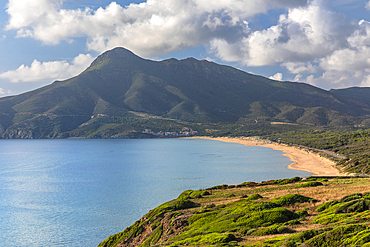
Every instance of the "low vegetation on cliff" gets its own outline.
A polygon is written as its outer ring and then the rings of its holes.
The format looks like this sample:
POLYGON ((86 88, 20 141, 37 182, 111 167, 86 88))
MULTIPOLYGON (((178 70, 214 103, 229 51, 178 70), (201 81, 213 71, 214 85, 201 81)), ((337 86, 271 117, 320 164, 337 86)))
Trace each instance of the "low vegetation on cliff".
POLYGON ((303 179, 297 178, 267 181, 260 183, 248 182, 238 185, 222 185, 198 191, 189 190, 180 194, 178 198, 158 206, 122 232, 111 236, 100 244, 99 247, 168 246, 284 246, 292 247, 299 246, 370 246, 370 180, 366 178, 343 177, 335 178, 312 178, 303 179))

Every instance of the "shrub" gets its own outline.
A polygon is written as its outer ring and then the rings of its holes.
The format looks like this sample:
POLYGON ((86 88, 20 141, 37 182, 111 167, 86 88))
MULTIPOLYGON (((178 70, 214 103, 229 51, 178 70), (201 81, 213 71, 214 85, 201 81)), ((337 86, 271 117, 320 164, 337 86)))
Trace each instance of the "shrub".
POLYGON ((223 243, 227 243, 232 241, 236 239, 236 238, 233 234, 229 233, 211 233, 209 234, 199 235, 175 242, 170 246, 185 245, 190 245, 194 244, 198 245, 223 243))
POLYGON ((317 209, 316 212, 321 212, 325 210, 331 206, 332 206, 339 203, 339 201, 335 200, 331 201, 321 204, 317 209))
POLYGON ((285 222, 299 218, 299 216, 291 211, 284 208, 278 207, 280 208, 275 208, 262 211, 255 212, 251 214, 248 218, 242 221, 242 225, 252 228, 263 226, 269 226, 278 223, 285 223, 285 222))
POLYGON ((255 236, 263 236, 276 234, 291 233, 293 232, 293 230, 287 227, 280 224, 274 224, 274 225, 267 227, 261 228, 257 230, 258 229, 252 229, 247 232, 247 234, 255 236))
POLYGON ((280 197, 269 201, 280 206, 286 206, 291 205, 297 203, 312 202, 316 202, 317 200, 297 194, 291 194, 280 197))
POLYGON ((281 185, 285 185, 286 184, 298 182, 302 180, 302 178, 298 177, 293 177, 295 178, 287 179, 280 180, 279 184, 281 185))
POLYGON ((309 215, 307 209, 302 209, 304 210, 300 210, 296 212, 295 213, 301 217, 304 217, 309 215))
POLYGON ((363 194, 363 197, 366 198, 370 199, 370 192, 367 192, 363 194))
POLYGON ((250 201, 255 200, 262 198, 264 198, 260 195, 258 194, 254 194, 248 197, 247 198, 246 200, 250 201))
POLYGON ((152 210, 146 215, 145 216, 148 220, 150 222, 154 220, 157 216, 162 215, 167 212, 169 212, 179 210, 192 208, 200 206, 199 205, 187 199, 176 199, 171 201, 170 201, 163 204, 152 210))
POLYGON ((210 193, 206 190, 195 190, 197 191, 191 190, 187 190, 183 192, 178 196, 177 200, 178 199, 180 200, 182 199, 197 198, 201 198, 201 197, 206 195, 210 195, 210 193))
POLYGON ((370 242, 370 230, 368 229, 359 232, 351 238, 349 238, 342 242, 347 245, 364 246, 365 244, 370 242))
POLYGON ((217 185, 206 189, 209 190, 224 189, 225 189, 229 186, 226 184, 222 185, 217 185))
POLYGON ((341 203, 345 202, 349 202, 349 201, 362 198, 362 194, 360 193, 354 193, 349 195, 348 195, 344 197, 340 200, 341 203))
POLYGON ((358 233, 367 229, 367 227, 359 224, 354 224, 356 225, 350 225, 340 226, 329 231, 321 234, 307 241, 306 243, 311 245, 314 246, 354 246, 351 244, 344 244, 344 240, 349 237, 353 236, 354 234, 358 233))
POLYGON ((276 204, 271 202, 258 202, 251 204, 245 207, 250 211, 262 211, 267 209, 271 209, 273 208, 280 207, 276 204))
POLYGON ((369 210, 370 208, 370 199, 369 199, 359 198, 361 199, 357 199, 349 201, 342 205, 337 208, 335 212, 336 214, 341 213, 364 212, 362 211, 369 210))
POLYGON ((301 232, 302 233, 295 234, 284 241, 283 240, 284 246, 295 246, 293 247, 299 246, 303 246, 302 244, 306 241, 323 232, 323 230, 308 230, 301 232))
POLYGON ((302 188, 311 187, 322 186, 324 185, 320 182, 314 181, 311 182, 300 184, 296 187, 298 188, 302 188))

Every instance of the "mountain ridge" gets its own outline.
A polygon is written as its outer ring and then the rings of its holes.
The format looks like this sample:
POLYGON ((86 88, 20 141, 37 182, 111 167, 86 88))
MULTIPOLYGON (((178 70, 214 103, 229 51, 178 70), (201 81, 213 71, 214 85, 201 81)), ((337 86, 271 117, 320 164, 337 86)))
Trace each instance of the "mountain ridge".
MULTIPOLYGON (((366 95, 370 95, 370 88, 352 88, 327 91, 304 83, 275 81, 261 76, 251 74, 229 66, 192 58, 180 60, 174 59, 155 61, 144 59, 123 48, 116 48, 99 55, 84 72, 65 81, 56 81, 49 85, 20 95, 0 98, 0 135, 4 138, 55 138, 78 137, 96 137, 98 129, 107 124, 121 125, 118 129, 111 131, 112 135, 126 136, 132 131, 142 132, 136 123, 130 127, 126 121, 138 121, 142 119, 132 112, 144 113, 163 118, 168 118, 189 123, 235 123, 248 120, 279 121, 306 125, 329 126, 360 125, 370 114, 370 101, 366 95)), ((149 122, 146 127, 152 127, 149 122)))

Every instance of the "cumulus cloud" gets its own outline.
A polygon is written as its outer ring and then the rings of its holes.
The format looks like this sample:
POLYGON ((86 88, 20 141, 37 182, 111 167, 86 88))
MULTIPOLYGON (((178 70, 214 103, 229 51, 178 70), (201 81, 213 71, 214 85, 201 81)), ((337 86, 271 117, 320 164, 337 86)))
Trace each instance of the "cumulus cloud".
POLYGON ((362 86, 367 85, 370 71, 370 23, 364 20, 356 23, 348 19, 344 14, 335 12, 330 5, 330 1, 320 0, 311 0, 308 5, 289 9, 287 13, 280 16, 277 24, 265 29, 252 32, 236 42, 231 43, 223 39, 218 39, 211 42, 211 50, 218 57, 226 61, 238 61, 250 66, 256 66, 277 65, 285 67, 290 73, 295 74, 295 81, 303 79, 305 74, 307 82, 326 89, 353 86, 362 86))
POLYGON ((370 1, 366 3, 365 8, 369 10, 370 10, 370 1))
POLYGON ((295 82, 301 81, 302 77, 302 75, 301 74, 297 74, 293 80, 295 82))
POLYGON ((73 38, 84 36, 88 38, 87 43, 88 48, 100 52, 118 46, 123 46, 140 55, 151 56, 173 51, 205 44, 214 39, 221 38, 229 43, 233 43, 250 31, 244 21, 260 13, 265 13, 272 8, 285 8, 302 6, 307 4, 307 0, 290 1, 286 0, 271 0, 249 1, 232 0, 226 1, 222 0, 214 1, 210 4, 208 0, 151 0, 138 4, 131 4, 125 8, 114 2, 103 8, 93 10, 89 8, 81 9, 63 9, 63 0, 10 0, 6 8, 10 18, 6 30, 17 30, 17 37, 30 37, 41 41, 49 45, 54 45, 62 41, 73 42, 73 38))
POLYGON ((354 86, 370 86, 370 46, 370 23, 366 21, 362 20, 358 24, 354 32, 346 39, 347 45, 334 51, 330 54, 320 59, 317 66, 323 71, 322 75, 318 77, 310 76, 307 81, 311 84, 327 88, 334 88, 354 86))
POLYGON ((43 81, 59 79, 65 79, 75 75, 81 72, 89 66, 93 59, 90 54, 84 55, 85 54, 80 54, 71 61, 73 62, 70 63, 64 60, 62 61, 40 62, 35 59, 30 66, 21 65, 18 69, 5 72, 5 73, 0 74, 0 79, 7 79, 14 83, 21 82, 28 82, 43 81))
POLYGON ((238 43, 230 43, 225 40, 219 40, 211 44, 212 48, 220 58, 232 61, 243 61, 246 65, 253 66, 275 65, 275 64, 289 61, 290 63, 297 62, 310 61, 317 58, 321 58, 346 45, 346 38, 350 36, 353 31, 354 27, 353 23, 342 14, 334 12, 328 5, 326 1, 314 0, 309 5, 301 7, 289 9, 288 13, 281 15, 277 25, 268 28, 260 31, 256 31, 238 41, 238 43), (231 54, 239 54, 237 58, 231 54), (233 53, 229 52, 231 49, 233 53))
POLYGON ((2 88, 0 88, 0 96, 4 96, 12 94, 14 94, 14 92, 10 90, 6 90, 2 88))
POLYGON ((367 75, 362 81, 360 85, 360 86, 365 87, 370 87, 370 75, 367 75))
POLYGON ((274 75, 269 77, 269 79, 275 80, 282 81, 283 77, 282 73, 277 73, 274 75))
MULTIPOLYGON (((78 37, 85 37, 87 49, 101 52, 119 46, 130 49, 140 56, 153 57, 166 53, 205 45, 209 47, 210 55, 227 62, 236 62, 242 66, 283 66, 296 81, 304 80, 314 85, 325 88, 367 85, 370 72, 370 23, 364 20, 357 23, 349 19, 342 13, 336 12, 331 5, 339 3, 328 0, 261 0, 255 1, 227 0, 215 0, 210 4, 210 0, 148 0, 142 3, 122 6, 115 2, 95 10, 89 8, 81 9, 63 9, 63 0, 9 0, 6 8, 9 18, 5 30, 16 30, 19 38, 28 37, 38 40, 47 45, 56 45, 63 41, 71 43, 78 37), (264 14, 273 9, 285 9, 273 26, 257 29, 253 23, 260 14, 264 14)), ((9 71, 0 75, 0 78, 13 78, 12 81, 39 80, 35 78, 44 78, 39 71, 46 68, 47 74, 54 74, 61 78, 76 65, 62 61, 41 63, 35 60, 30 67, 23 65, 15 71, 9 71), (32 76, 26 79, 27 72, 32 76), (63 72, 57 72, 58 68, 63 72)), ((370 10, 370 1, 366 3, 366 8, 370 10)), ((279 73, 272 77, 279 80, 279 73)))
POLYGON ((281 65, 286 67, 289 72, 294 74, 307 73, 316 73, 318 69, 317 66, 312 65, 312 63, 310 62, 283 62, 281 65))
POLYGON ((366 73, 365 73, 361 71, 343 71, 341 72, 332 70, 328 70, 323 72, 322 75, 316 77, 315 75, 311 75, 307 76, 306 81, 307 82, 311 84, 325 89, 340 88, 358 86, 363 86, 364 84, 363 82, 366 77, 366 73))

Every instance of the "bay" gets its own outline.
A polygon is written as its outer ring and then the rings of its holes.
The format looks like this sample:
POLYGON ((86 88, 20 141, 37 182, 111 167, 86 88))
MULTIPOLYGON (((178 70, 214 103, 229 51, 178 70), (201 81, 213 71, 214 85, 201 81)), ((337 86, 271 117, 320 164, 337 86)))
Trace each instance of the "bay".
POLYGON ((291 161, 279 151, 261 147, 250 147, 239 144, 227 143, 211 140, 185 139, 93 140, 67 139, 65 140, 0 140, 0 242, 6 246, 96 246, 108 236, 121 231, 150 210, 162 203, 177 197, 183 191, 189 189, 202 189, 221 184, 239 184, 246 181, 260 181, 298 176, 303 177, 310 176, 308 172, 286 169, 291 161))

